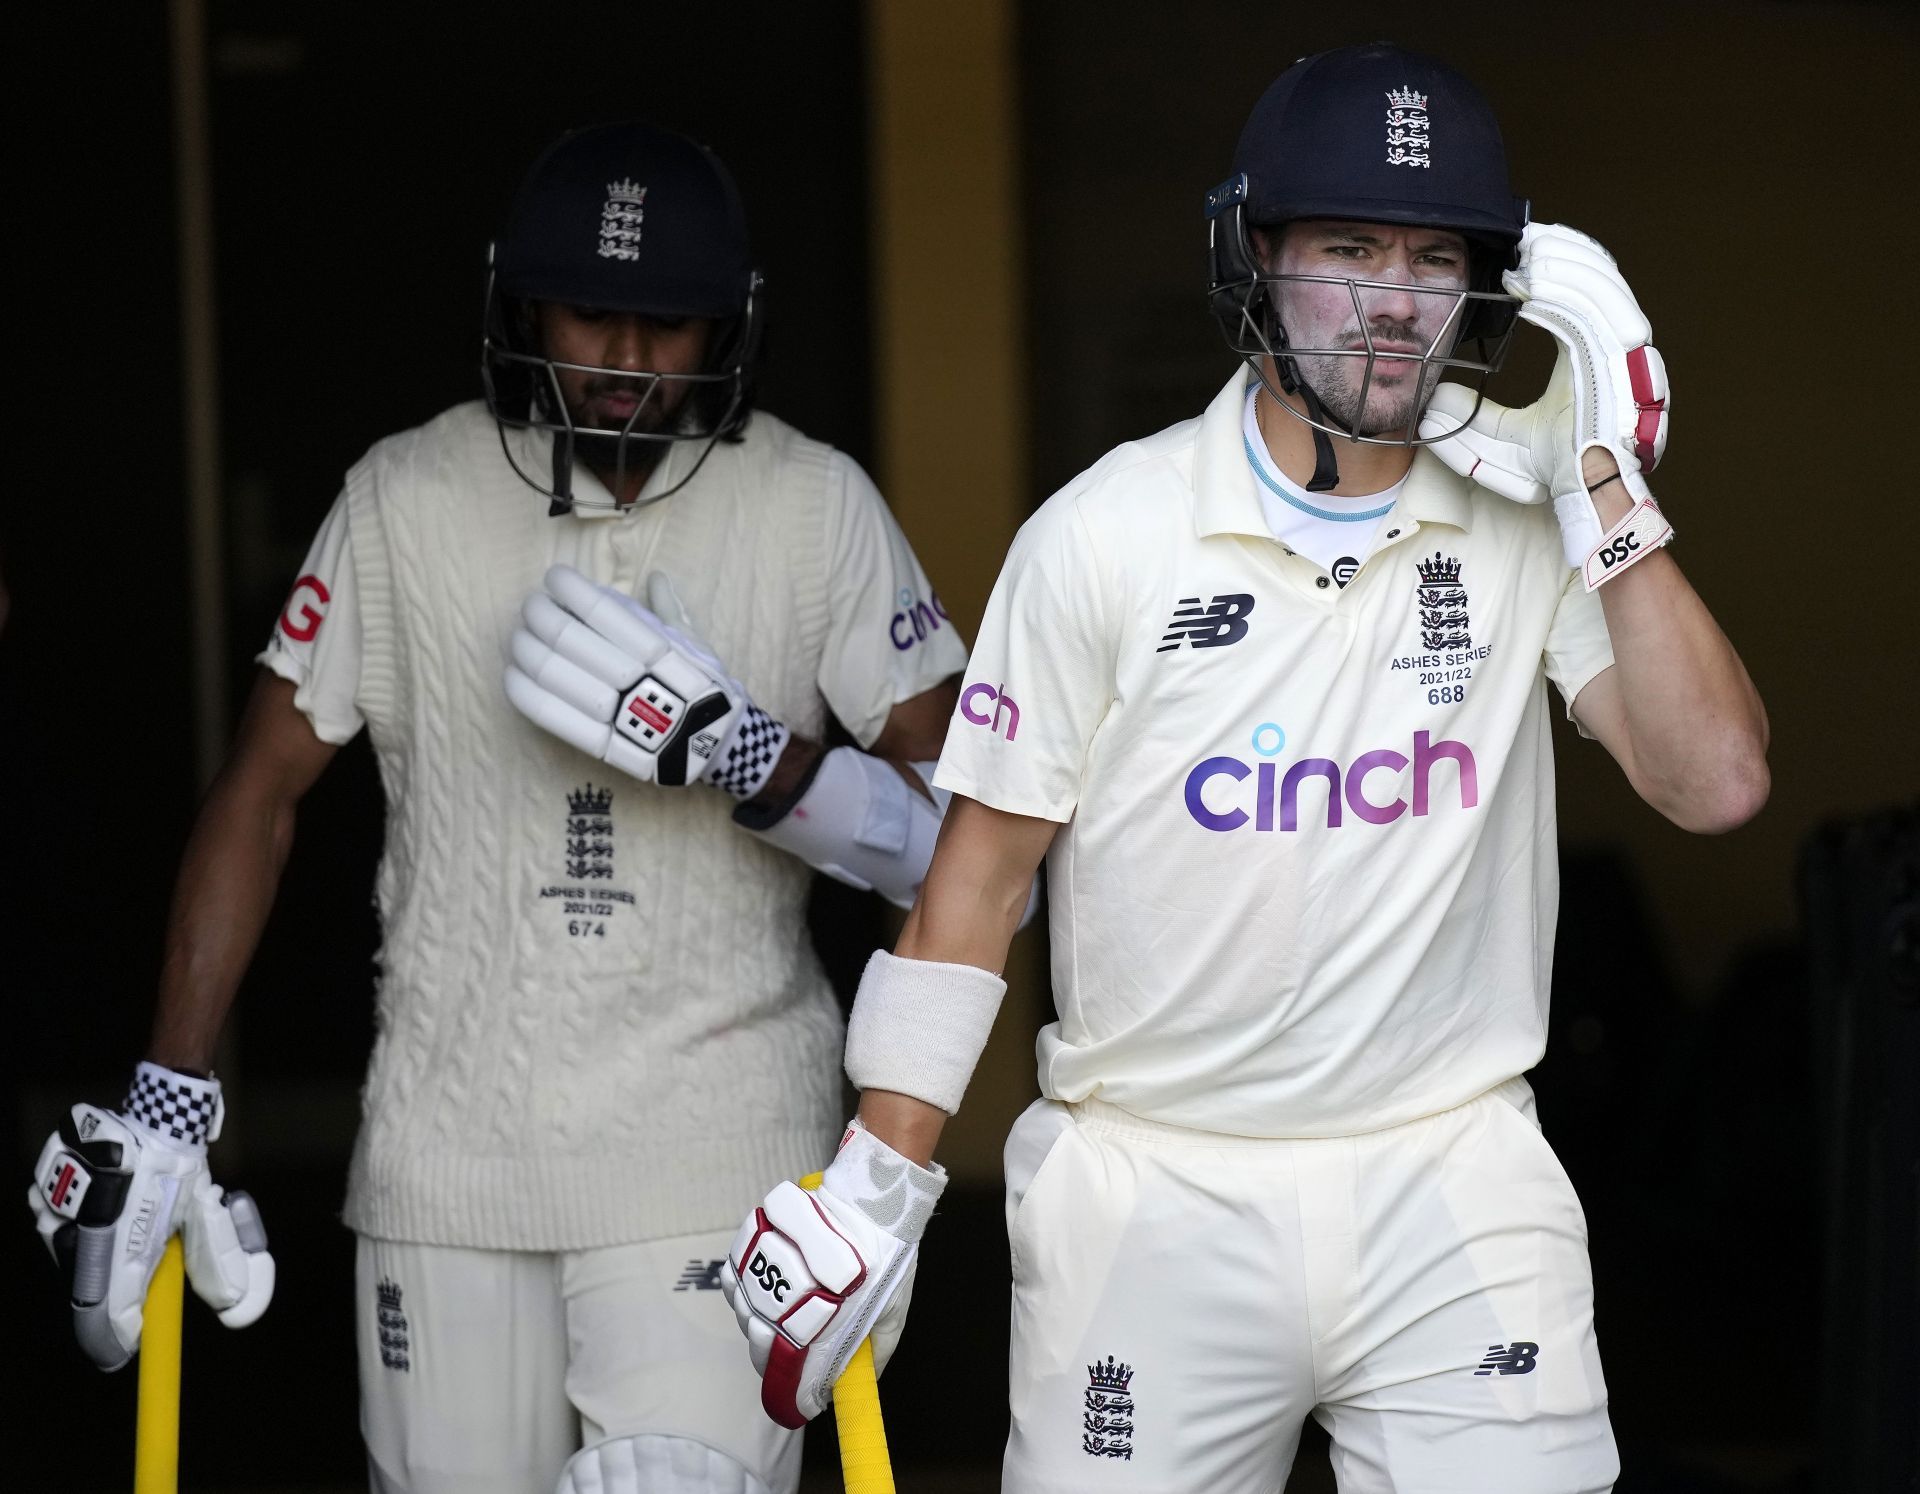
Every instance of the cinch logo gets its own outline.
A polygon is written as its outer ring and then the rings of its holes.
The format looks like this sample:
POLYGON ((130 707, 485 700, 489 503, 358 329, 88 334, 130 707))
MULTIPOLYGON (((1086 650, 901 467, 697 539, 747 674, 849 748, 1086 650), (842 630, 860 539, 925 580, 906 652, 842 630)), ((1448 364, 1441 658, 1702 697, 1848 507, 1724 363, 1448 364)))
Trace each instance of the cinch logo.
POLYGON ((1431 813, 1431 781, 1436 763, 1452 761, 1462 809, 1477 806, 1477 767, 1471 750, 1463 743, 1446 739, 1435 744, 1427 731, 1415 732, 1412 757, 1389 748, 1364 752, 1346 768, 1329 758, 1302 758, 1281 773, 1273 760, 1285 744, 1285 735, 1275 723, 1265 723, 1253 732, 1253 750, 1266 760, 1253 766, 1234 757, 1216 756, 1202 760, 1187 775, 1184 786, 1185 807, 1196 822, 1209 831, 1228 832, 1242 828, 1251 821, 1256 831, 1297 831, 1301 785, 1308 779, 1325 779, 1327 828, 1341 827, 1344 806, 1362 821, 1377 825, 1390 823, 1408 812, 1419 818, 1431 813), (1369 797, 1367 779, 1378 770, 1402 773, 1411 765, 1413 772, 1412 799, 1400 796, 1384 802, 1369 797), (1253 814, 1236 805, 1218 808, 1233 792, 1212 787, 1222 777, 1242 783, 1249 778, 1255 779, 1253 814))
POLYGON ((1004 735, 1009 742, 1015 740, 1020 718, 1019 706, 1004 691, 1004 686, 997 687, 983 683, 974 683, 961 694, 959 705, 960 714, 970 723, 989 727, 994 733, 1004 735), (979 706, 984 702, 993 702, 994 708, 990 714, 979 706))
POLYGON ((325 583, 313 575, 304 575, 296 581, 280 620, 281 631, 292 641, 310 642, 316 635, 325 618, 324 608, 330 601, 330 593, 325 583), (300 598, 303 591, 311 592, 320 604, 318 608, 300 598), (298 621, 295 621, 295 602, 299 602, 298 621))
POLYGON ((929 600, 921 602, 910 588, 902 588, 899 593, 900 611, 893 615, 890 624, 890 638, 896 650, 907 651, 951 620, 935 592, 930 594, 929 600))

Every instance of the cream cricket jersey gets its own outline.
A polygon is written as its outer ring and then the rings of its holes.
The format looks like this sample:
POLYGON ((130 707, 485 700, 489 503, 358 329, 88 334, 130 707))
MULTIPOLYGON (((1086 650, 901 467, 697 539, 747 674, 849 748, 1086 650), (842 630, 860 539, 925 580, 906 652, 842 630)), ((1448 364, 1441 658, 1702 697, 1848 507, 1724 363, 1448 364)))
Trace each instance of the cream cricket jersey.
POLYGON ((1094 1096, 1149 1119, 1216 1132, 1277 1138, 1349 1134, 1398 1124, 1460 1104, 1534 1065, 1543 1051, 1558 886, 1546 676, 1569 702, 1612 661, 1601 609, 1566 568, 1552 513, 1480 491, 1423 450, 1347 586, 1273 539, 1242 440, 1245 375, 1236 375, 1200 418, 1117 449, 1046 503, 1019 532, 991 599, 935 783, 1003 810, 1065 822, 1048 857, 1057 1019, 1038 1040, 1042 1093, 1070 1103, 1094 1096))
MULTIPOLYGON (((354 468, 291 593, 261 663, 296 684, 295 703, 328 742, 369 731, 389 811, 377 890, 383 929, 376 1038, 345 1210, 350 1227, 381 1239, 493 1249, 573 1250, 731 1228, 773 1177, 797 1175, 828 1154, 843 1115, 838 1062, 845 1029, 803 923, 811 869, 731 823, 732 799, 711 787, 666 788, 629 779, 533 726, 508 704, 501 677, 520 604, 556 561, 637 596, 654 569, 669 575, 702 636, 760 706, 805 736, 820 736, 830 713, 863 745, 875 741, 892 709, 963 668, 965 650, 877 490, 852 460, 759 411, 740 441, 718 443, 682 492, 623 514, 601 508, 555 518, 506 462, 493 420, 476 401, 380 443, 354 468)), ((523 470, 547 470, 548 437, 516 431, 507 438, 523 470)), ((650 480, 658 491, 679 481, 700 450, 677 444, 650 480)))

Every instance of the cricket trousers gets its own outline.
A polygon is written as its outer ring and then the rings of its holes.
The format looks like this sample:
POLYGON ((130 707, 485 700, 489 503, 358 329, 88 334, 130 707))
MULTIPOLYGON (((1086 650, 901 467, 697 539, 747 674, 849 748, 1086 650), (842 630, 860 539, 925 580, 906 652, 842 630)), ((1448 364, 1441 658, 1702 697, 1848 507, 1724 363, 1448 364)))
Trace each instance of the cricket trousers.
POLYGON ((659 1433, 705 1444, 748 1470, 772 1494, 792 1494, 799 1477, 800 1437, 770 1421, 760 1406, 760 1386, 735 1319, 719 1288, 718 1269, 732 1237, 730 1231, 600 1249, 550 1253, 466 1249, 359 1238, 356 1317, 364 1432, 373 1494, 552 1494, 564 1463, 585 1442, 659 1433))
POLYGON ((1002 1487, 1013 1494, 1113 1491, 1117 1494, 1280 1494, 1309 1414, 1327 1428, 1341 1494, 1583 1494, 1610 1489, 1619 1471, 1594 1329, 1585 1219, 1570 1183, 1534 1119, 1531 1089, 1515 1079, 1458 1108, 1378 1132, 1331 1139, 1263 1140, 1192 1131, 1142 1120, 1103 1102, 1037 1102, 1018 1121, 1007 1143, 1007 1207, 1013 1278, 1010 1396, 1012 1424, 1002 1487))

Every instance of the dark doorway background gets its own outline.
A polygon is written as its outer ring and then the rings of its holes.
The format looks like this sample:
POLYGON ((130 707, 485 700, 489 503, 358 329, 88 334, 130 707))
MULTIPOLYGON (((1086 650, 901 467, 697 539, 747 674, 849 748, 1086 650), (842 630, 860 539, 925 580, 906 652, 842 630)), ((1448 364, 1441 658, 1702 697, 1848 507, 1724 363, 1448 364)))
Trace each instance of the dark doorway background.
MULTIPOLYGON (((1863 1151, 1826 1112, 1838 1091, 1869 1111, 1874 1094, 1824 1058, 1850 958, 1827 929, 1824 984, 1809 980, 1795 851, 1823 820, 1914 797, 1911 377, 1899 313, 1916 221, 1904 180, 1916 25, 1906 4, 1621 4, 1603 20, 1573 9, 1489 3, 1463 18, 1393 2, 1363 23, 1462 64, 1501 106, 1523 191, 1616 248, 1650 311, 1680 394, 1671 456, 1684 563, 1745 653, 1774 710, 1776 795, 1764 819, 1733 842, 1689 840, 1654 823, 1589 744, 1561 740, 1565 895, 1541 1113, 1587 1204, 1625 1491, 1867 1490, 1817 1417, 1857 1339, 1881 1303, 1844 1269, 1853 1204, 1835 1204, 1863 1151)), ((642 114, 707 139, 739 176, 771 295, 766 406, 867 462, 872 450, 866 32, 860 3, 685 7, 586 0, 360 7, 211 0, 208 21, 225 498, 229 704, 237 704, 285 587, 346 469, 372 441, 474 394, 485 244, 525 163, 566 126, 642 114)), ((12 604, 0 638, 0 990, 23 1038, 8 1050, 17 1181, 65 1103, 115 1097, 144 1040, 167 891, 194 803, 167 7, 42 13, 14 49, 24 87, 10 157, 18 474, 0 509, 0 566, 12 604)), ((1219 175, 1253 96, 1295 54, 1355 39, 1352 20, 1211 0, 1175 5, 1039 0, 1019 8, 1021 129, 1033 440, 1031 503, 1109 446, 1197 411, 1231 366, 1202 310, 1200 195, 1219 175)), ((347 749, 304 807, 297 850, 223 1064, 235 1096, 220 1176, 260 1195, 284 1270, 274 1311, 241 1336, 188 1311, 186 1445, 193 1489, 351 1488, 363 1476, 347 1310, 352 1242, 336 1220, 369 1033, 379 789, 364 745, 347 749)), ((1005 1250, 994 1189, 956 1188, 926 1261, 979 1290, 920 1296, 886 1396, 910 1488, 992 1488, 1005 1421, 1005 1250)), ((81 1365, 50 1270, 21 1213, 5 1236, 28 1488, 125 1487, 134 1383, 81 1365)), ((828 892, 815 924, 843 976, 880 934, 871 906, 828 892)), ((1310 1431, 1293 1494, 1332 1487, 1310 1431)), ((1912 1155, 1913 1137, 1879 1131, 1869 1162, 1912 1155)), ((813 1438, 809 1478, 831 1487, 831 1434, 813 1438)), ((1895 1270, 1914 1259, 1910 1217, 1890 1242, 1895 1270)))
MULTIPOLYGON (((691 7, 603 3, 340 6, 212 0, 207 18, 227 584, 228 704, 236 712, 285 591, 346 470, 374 440, 476 395, 485 252, 520 174, 549 139, 574 125, 641 115, 704 139, 739 178, 770 305, 763 403, 803 429, 869 462, 864 50, 857 5, 691 7)), ((11 605, 0 655, 0 839, 7 863, 3 988, 28 1040, 9 1049, 17 1176, 62 1106, 119 1094, 145 1040, 168 888, 195 802, 182 466, 178 273, 167 6, 47 14, 19 54, 34 74, 10 209, 21 268, 18 409, 33 412, 30 477, 5 500, 0 556, 11 605)), ((350 1486, 363 1477, 350 1327, 351 1239, 336 1221, 371 1031, 372 883, 381 819, 378 778, 363 739, 344 750, 302 807, 296 852, 221 1062, 233 1098, 221 1178, 260 1196, 282 1269, 275 1307, 255 1330, 231 1335, 190 1309, 184 1437, 190 1488, 350 1486)), ((28 1228, 5 1231, 13 1343, 33 1386, 20 1425, 68 1423, 70 1435, 30 1439, 26 1487, 75 1489, 125 1486, 135 1377, 93 1375, 77 1359, 50 1268, 28 1228)), ((858 899, 832 901, 827 922, 852 924, 846 942, 880 940, 879 917, 858 899)))

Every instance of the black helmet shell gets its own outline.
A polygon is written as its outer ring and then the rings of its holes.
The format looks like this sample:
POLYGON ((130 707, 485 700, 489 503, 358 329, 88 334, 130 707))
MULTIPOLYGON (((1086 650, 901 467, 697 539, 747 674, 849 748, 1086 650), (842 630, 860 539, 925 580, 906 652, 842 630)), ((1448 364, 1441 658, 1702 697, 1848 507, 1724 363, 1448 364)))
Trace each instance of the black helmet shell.
POLYGON ((1300 60, 1272 83, 1254 107, 1235 150, 1234 171, 1247 177, 1246 222, 1264 226, 1308 217, 1449 228, 1509 250, 1517 244, 1527 219, 1527 202, 1512 196, 1502 135, 1488 100, 1467 78, 1433 58, 1383 42, 1323 52, 1300 60))
POLYGON ((516 194, 493 261, 500 290, 509 296, 666 317, 737 317, 744 311, 754 277, 744 213, 734 181, 713 152, 681 135, 643 122, 620 122, 577 130, 556 141, 531 168, 516 194))

